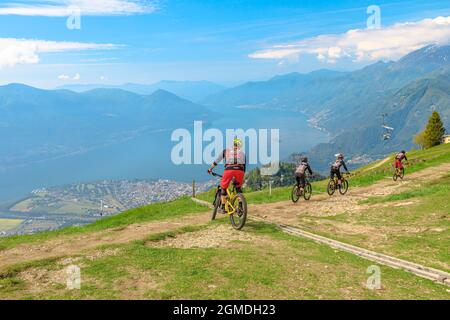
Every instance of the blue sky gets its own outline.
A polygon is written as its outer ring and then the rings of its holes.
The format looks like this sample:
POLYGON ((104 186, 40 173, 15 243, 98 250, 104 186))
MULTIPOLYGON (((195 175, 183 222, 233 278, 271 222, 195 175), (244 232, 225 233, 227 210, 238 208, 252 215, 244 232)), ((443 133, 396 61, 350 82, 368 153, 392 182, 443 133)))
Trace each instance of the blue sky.
POLYGON ((263 0, 251 1, 166 0, 152 1, 130 0, 78 0, 10 1, 0 1, 0 84, 20 82, 46 88, 75 83, 105 83, 118 84, 127 82, 150 83, 165 79, 178 80, 209 80, 230 85, 244 81, 266 79, 274 75, 295 71, 304 72, 325 68, 340 70, 356 69, 378 60, 398 59, 402 55, 420 46, 432 43, 446 44, 450 38, 450 1, 267 1, 263 0), (368 5, 378 5, 381 10, 381 28, 367 31, 368 5), (81 9, 81 29, 69 30, 66 25, 68 6, 81 9), (357 28, 359 32, 348 32, 357 28))

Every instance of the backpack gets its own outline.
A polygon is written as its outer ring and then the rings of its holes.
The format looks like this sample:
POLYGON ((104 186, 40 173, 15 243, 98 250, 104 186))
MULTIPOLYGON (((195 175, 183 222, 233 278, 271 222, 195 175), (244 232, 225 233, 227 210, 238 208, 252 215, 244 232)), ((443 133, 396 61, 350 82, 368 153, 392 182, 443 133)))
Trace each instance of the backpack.
POLYGON ((337 160, 333 163, 332 168, 332 169, 339 170, 342 165, 342 161, 341 160, 337 160))
POLYGON ((302 162, 300 166, 296 169, 296 173, 304 174, 308 166, 308 164, 303 162, 302 162))

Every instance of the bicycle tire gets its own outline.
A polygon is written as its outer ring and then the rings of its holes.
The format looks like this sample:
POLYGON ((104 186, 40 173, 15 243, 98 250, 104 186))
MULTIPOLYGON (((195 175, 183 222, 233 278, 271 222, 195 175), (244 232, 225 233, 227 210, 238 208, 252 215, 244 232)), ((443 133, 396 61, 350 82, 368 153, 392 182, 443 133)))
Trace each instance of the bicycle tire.
POLYGON ((247 218, 247 202, 243 194, 238 193, 232 204, 234 208, 237 200, 241 204, 238 204, 237 212, 233 213, 235 214, 230 215, 230 221, 234 229, 239 230, 241 230, 244 226, 246 222, 247 218), (239 216, 239 221, 237 224, 236 220, 236 216, 239 216), (240 216, 239 214, 238 212, 240 212, 240 216))
POLYGON ((297 203, 300 198, 299 194, 298 193, 298 186, 296 185, 295 184, 292 190, 291 197, 291 198, 294 203, 297 203))
POLYGON ((303 196, 305 200, 310 200, 310 199, 312 195, 312 187, 310 183, 308 182, 305 187, 304 191, 303 196))
POLYGON ((327 194, 328 192, 329 196, 331 196, 335 193, 336 187, 336 182, 332 179, 331 178, 327 186, 327 194))
POLYGON ((339 188, 339 191, 341 195, 345 195, 347 193, 349 186, 349 184, 347 180, 343 179, 341 182, 341 184, 339 188))
POLYGON ((211 220, 215 220, 217 213, 218 210, 221 203, 220 192, 217 192, 215 198, 213 205, 214 205, 213 212, 212 210, 211 220))

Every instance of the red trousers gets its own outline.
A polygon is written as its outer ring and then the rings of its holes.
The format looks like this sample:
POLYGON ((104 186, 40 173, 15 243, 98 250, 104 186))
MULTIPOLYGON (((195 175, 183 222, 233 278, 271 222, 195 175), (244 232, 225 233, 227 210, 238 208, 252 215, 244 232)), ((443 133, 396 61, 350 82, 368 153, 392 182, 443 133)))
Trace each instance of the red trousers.
POLYGON ((226 190, 233 179, 234 178, 235 180, 235 187, 239 188, 242 187, 245 174, 245 172, 241 170, 225 170, 221 181, 221 188, 226 190))

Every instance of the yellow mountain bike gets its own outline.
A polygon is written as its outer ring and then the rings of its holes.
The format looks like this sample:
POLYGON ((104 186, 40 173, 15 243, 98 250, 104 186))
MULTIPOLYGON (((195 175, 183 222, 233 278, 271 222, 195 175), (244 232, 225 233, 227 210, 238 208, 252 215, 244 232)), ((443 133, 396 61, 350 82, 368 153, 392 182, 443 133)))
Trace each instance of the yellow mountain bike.
MULTIPOLYGON (((230 185, 227 189, 227 200, 225 204, 224 213, 229 215, 231 224, 235 229, 239 230, 243 228, 246 222, 247 216, 247 201, 242 193, 238 193, 235 186, 234 179, 230 185)), ((216 189, 213 205, 214 207, 211 218, 214 220, 221 205, 221 189, 220 184, 216 189)), ((221 178, 222 176, 216 173, 211 172, 212 175, 221 178)))

